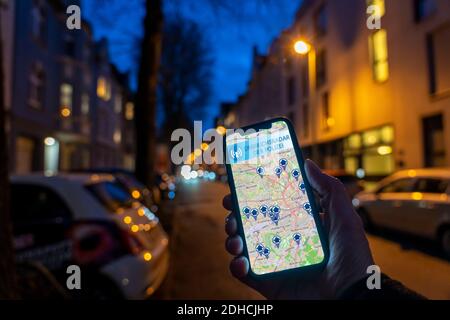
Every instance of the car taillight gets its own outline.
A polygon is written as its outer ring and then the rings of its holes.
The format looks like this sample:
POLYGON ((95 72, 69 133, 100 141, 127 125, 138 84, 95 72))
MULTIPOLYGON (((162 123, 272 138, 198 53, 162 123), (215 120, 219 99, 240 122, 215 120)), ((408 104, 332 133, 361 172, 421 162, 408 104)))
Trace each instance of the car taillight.
POLYGON ((125 254, 119 229, 115 224, 101 221, 86 221, 84 222, 77 223, 69 230, 69 236, 72 241, 72 257, 75 262, 80 265, 96 265, 105 263, 121 254, 125 254))

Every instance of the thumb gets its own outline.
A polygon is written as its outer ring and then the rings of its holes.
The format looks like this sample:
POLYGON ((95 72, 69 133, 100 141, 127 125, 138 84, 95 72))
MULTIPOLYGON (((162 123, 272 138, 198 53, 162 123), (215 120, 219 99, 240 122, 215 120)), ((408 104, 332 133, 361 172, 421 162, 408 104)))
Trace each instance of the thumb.
POLYGON ((331 192, 331 188, 335 182, 333 177, 327 175, 323 173, 319 167, 311 160, 307 159, 305 163, 305 168, 307 176, 311 185, 315 191, 319 194, 320 198, 326 198, 331 192))

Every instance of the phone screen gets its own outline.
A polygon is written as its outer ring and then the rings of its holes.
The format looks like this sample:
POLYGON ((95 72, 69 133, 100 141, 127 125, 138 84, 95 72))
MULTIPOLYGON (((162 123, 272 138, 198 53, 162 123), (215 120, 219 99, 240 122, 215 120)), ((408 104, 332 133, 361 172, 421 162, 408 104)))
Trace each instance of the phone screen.
POLYGON ((308 197, 289 129, 285 121, 272 122, 271 128, 243 133, 239 131, 226 136, 227 155, 234 183, 251 269, 255 274, 260 275, 302 267, 321 263, 325 257, 319 234, 311 210, 311 201, 308 197))

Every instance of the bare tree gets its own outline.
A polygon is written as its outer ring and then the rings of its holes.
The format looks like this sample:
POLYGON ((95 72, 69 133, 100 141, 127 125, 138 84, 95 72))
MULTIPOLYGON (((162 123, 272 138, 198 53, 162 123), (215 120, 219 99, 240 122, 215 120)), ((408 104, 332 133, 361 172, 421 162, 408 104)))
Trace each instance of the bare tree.
POLYGON ((165 141, 170 141, 171 132, 178 127, 189 128, 193 118, 202 113, 208 102, 212 91, 211 83, 213 60, 211 56, 211 47, 199 25, 191 20, 178 16, 166 22, 164 29, 163 45, 158 87, 159 103, 163 110, 165 120, 164 122, 163 137, 165 141))
MULTIPOLYGON (((10 199, 9 184, 8 161, 8 148, 6 128, 5 91, 4 93, 4 75, 3 64, 4 60, 3 53, 3 43, 2 22, 0 19, 0 165, 0 252, 0 299, 12 299, 17 298, 17 291, 13 251, 12 240, 12 226, 10 214, 10 199)), ((0 2, 0 11, 2 9, 0 2)))

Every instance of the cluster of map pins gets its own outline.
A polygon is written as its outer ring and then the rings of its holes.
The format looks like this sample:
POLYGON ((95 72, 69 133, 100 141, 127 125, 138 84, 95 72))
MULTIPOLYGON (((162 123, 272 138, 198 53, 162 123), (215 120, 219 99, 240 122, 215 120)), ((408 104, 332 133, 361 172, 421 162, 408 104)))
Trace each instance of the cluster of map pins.
POLYGON ((263 244, 259 243, 258 245, 257 243, 256 249, 257 253, 261 256, 266 256, 264 257, 269 258, 270 253, 270 249, 264 246, 263 244))
POLYGON ((263 205, 259 208, 260 209, 256 208, 250 209, 252 208, 246 207, 242 208, 242 212, 248 220, 249 219, 251 215, 256 221, 260 212, 265 218, 267 216, 267 212, 271 220, 276 224, 278 224, 280 211, 281 211, 279 206, 275 205, 269 208, 267 205, 263 205))
POLYGON ((272 221, 273 222, 277 225, 278 225, 279 219, 280 209, 278 205, 273 205, 269 210, 269 216, 272 221))

